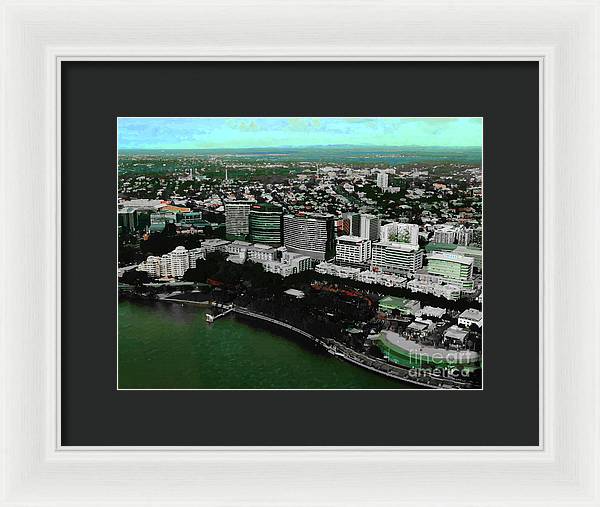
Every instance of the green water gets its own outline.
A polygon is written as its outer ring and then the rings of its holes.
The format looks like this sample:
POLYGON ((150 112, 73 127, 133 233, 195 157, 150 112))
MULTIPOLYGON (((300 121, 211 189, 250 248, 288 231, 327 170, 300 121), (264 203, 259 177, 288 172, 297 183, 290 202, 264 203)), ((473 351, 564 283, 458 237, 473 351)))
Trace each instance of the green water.
POLYGON ((280 332, 278 328, 267 327, 261 324, 227 316, 210 325, 205 322, 205 310, 197 307, 170 303, 121 301, 118 306, 119 324, 119 388, 158 389, 262 389, 266 388, 281 389, 324 388, 347 389, 403 389, 416 387, 386 377, 343 361, 317 349, 299 337, 280 332))

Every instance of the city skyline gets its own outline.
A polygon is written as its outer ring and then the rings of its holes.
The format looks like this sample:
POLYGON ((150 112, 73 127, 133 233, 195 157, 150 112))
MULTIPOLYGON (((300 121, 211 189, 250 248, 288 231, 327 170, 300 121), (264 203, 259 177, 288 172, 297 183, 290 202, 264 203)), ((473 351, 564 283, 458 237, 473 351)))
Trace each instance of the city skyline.
POLYGON ((482 118, 239 118, 147 118, 119 119, 119 139, 146 148, 119 149, 117 209, 118 222, 119 362, 118 389, 184 388, 189 389, 413 389, 482 389, 483 317, 483 147, 448 146, 482 138, 482 118), (436 147, 380 146, 386 143, 432 143, 436 147))
POLYGON ((357 118, 349 117, 190 117, 167 118, 157 117, 119 117, 118 122, 118 149, 140 150, 181 149, 232 149, 325 147, 344 146, 398 148, 405 147, 482 148, 483 117, 446 118, 376 117, 357 118))

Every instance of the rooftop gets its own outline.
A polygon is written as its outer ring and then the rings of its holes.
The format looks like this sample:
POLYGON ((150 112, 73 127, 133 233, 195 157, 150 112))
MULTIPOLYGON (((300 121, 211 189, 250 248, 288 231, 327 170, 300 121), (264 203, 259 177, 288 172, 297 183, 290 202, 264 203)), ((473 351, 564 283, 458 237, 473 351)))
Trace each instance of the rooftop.
POLYGON ((252 205, 251 210, 257 211, 268 212, 282 212, 282 207, 278 205, 271 203, 266 203, 262 202, 264 203, 257 203, 252 205))
POLYGON ((381 241, 374 244, 373 246, 377 246, 377 245, 398 250, 409 251, 415 251, 419 249, 419 245, 389 241, 381 241))
POLYGON ((284 293, 295 297, 298 298, 303 298, 304 296, 304 292, 301 291, 296 289, 291 288, 285 291, 284 292, 284 293))
POLYGON ((345 235, 344 236, 340 236, 337 238, 338 242, 342 242, 361 243, 369 240, 357 236, 353 236, 345 235))
POLYGON ((255 203, 255 201, 247 200, 229 200, 225 202, 225 206, 230 205, 241 205, 245 204, 246 205, 250 205, 255 203))
POLYGON ((428 324, 421 322, 414 321, 406 327, 408 329, 419 331, 422 331, 428 328, 428 324))
POLYGON ((431 252, 441 250, 448 251, 452 251, 456 249, 458 245, 454 244, 440 243, 429 242, 425 247, 426 252, 431 252))
POLYGON ((201 246, 219 246, 224 245, 229 243, 229 241, 217 238, 212 238, 202 241, 201 246))
POLYGON ((268 245, 266 245, 257 243, 252 245, 252 248, 256 249, 265 250, 275 250, 274 248, 268 245))
POLYGON ((428 260, 431 261, 433 260, 454 262, 466 265, 472 265, 474 261, 473 258, 449 253, 445 252, 433 252, 428 255, 428 260))
POLYGON ((468 331, 461 328, 455 325, 453 325, 446 330, 444 334, 444 337, 458 340, 463 341, 469 333, 468 331))
POLYGON ((463 318, 477 321, 481 320, 483 316, 482 312, 476 309, 468 309, 464 311, 459 315, 459 318, 463 318))
POLYGON ((422 313, 425 314, 437 317, 439 317, 443 316, 446 312, 447 311, 443 308, 434 307, 430 306, 426 306, 422 309, 422 313))

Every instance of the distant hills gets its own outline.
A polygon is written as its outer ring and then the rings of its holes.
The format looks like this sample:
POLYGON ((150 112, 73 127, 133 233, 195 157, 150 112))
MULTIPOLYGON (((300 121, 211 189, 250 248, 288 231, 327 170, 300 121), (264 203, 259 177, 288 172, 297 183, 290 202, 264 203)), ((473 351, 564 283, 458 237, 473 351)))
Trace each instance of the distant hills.
POLYGON ((416 145, 394 146, 362 145, 353 145, 338 144, 334 145, 281 146, 265 147, 223 148, 133 148, 127 148, 121 149, 118 151, 127 152, 197 152, 212 153, 233 152, 268 153, 281 150, 290 151, 344 150, 378 152, 417 151, 480 151, 482 147, 474 146, 422 146, 416 145))

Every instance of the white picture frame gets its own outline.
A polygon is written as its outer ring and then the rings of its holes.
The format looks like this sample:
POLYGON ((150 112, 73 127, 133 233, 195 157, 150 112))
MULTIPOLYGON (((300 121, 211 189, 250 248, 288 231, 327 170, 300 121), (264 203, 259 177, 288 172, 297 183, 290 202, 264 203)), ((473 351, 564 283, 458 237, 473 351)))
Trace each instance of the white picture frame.
POLYGON ((3 211, 1 354, 2 422, 0 505, 227 505, 252 506, 511 505, 600 506, 600 385, 597 367, 600 334, 598 246, 599 134, 599 5, 597 1, 457 1, 450 3, 410 1, 317 1, 236 0, 193 2, 39 0, 1 3, 2 37, 1 200, 3 211), (540 446, 530 447, 390 447, 255 448, 65 447, 60 445, 60 79, 60 64, 67 60, 305 60, 531 60, 540 62, 540 168, 540 203, 540 446))

